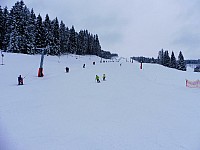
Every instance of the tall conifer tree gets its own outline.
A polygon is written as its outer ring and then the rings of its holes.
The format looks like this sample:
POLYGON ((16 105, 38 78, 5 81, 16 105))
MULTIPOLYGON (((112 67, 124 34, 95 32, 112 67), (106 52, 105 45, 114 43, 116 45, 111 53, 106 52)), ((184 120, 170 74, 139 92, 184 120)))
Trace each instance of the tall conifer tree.
POLYGON ((164 53, 163 48, 160 52, 159 50, 158 57, 158 63, 162 65, 164 65, 164 53))
POLYGON ((47 13, 44 21, 44 25, 45 37, 45 46, 47 49, 47 53, 50 54, 54 54, 53 49, 53 35, 52 26, 53 26, 48 14, 47 13))
POLYGON ((3 39, 2 48, 5 52, 6 51, 8 50, 9 40, 10 42, 11 27, 12 19, 10 13, 9 14, 8 10, 6 6, 3 11, 3 15, 4 21, 3 20, 4 24, 4 27, 5 29, 3 33, 4 38, 3 39))
POLYGON ((54 54, 52 55, 61 55, 60 48, 60 38, 59 23, 57 17, 52 21, 52 25, 53 37, 53 44, 54 54))
POLYGON ((0 24, 0 48, 1 50, 3 46, 3 42, 5 29, 4 23, 5 25, 4 21, 5 21, 2 8, 1 7, 0 5, 0 21, 1 19, 0 24))
POLYGON ((164 61, 163 59, 164 64, 163 65, 167 67, 171 66, 170 65, 170 59, 168 51, 165 51, 164 54, 164 58, 163 56, 164 61))
POLYGON ((170 63, 170 67, 172 68, 176 68, 177 66, 176 59, 173 51, 172 51, 170 63))
POLYGON ((27 30, 28 34, 27 32, 28 45, 29 44, 28 54, 35 54, 36 44, 36 38, 35 40, 36 34, 35 35, 36 31, 36 17, 34 12, 33 9, 32 9, 30 13, 29 22, 29 26, 28 24, 27 30))
POLYGON ((186 66, 184 58, 182 53, 180 50, 178 58, 177 69, 179 70, 186 71, 186 66))
POLYGON ((77 39, 76 34, 74 27, 73 25, 71 29, 70 28, 69 42, 68 46, 69 48, 70 53, 75 54, 77 49, 77 41, 76 37, 77 39))
POLYGON ((35 34, 36 38, 35 41, 36 39, 36 47, 39 48, 46 48, 45 41, 45 34, 44 25, 43 24, 41 15, 39 14, 36 21, 36 36, 35 34))
POLYGON ((60 49, 62 54, 66 53, 67 51, 67 45, 68 47, 67 43, 68 45, 68 39, 66 30, 67 30, 64 23, 62 22, 64 21, 61 21, 60 26, 60 49))

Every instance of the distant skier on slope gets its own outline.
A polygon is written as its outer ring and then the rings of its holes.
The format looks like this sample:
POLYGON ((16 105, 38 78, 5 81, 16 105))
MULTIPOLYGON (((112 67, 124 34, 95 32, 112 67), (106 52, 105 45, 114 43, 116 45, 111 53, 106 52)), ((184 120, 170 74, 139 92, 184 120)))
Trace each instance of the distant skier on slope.
POLYGON ((98 82, 96 83, 100 83, 99 77, 100 76, 96 75, 95 80, 98 82))
POLYGON ((70 72, 69 71, 69 68, 68 67, 64 68, 66 69, 66 73, 70 72))
POLYGON ((103 81, 105 81, 106 77, 104 73, 103 76, 103 81))
POLYGON ((21 75, 19 75, 18 80, 18 85, 23 85, 23 79, 21 75))

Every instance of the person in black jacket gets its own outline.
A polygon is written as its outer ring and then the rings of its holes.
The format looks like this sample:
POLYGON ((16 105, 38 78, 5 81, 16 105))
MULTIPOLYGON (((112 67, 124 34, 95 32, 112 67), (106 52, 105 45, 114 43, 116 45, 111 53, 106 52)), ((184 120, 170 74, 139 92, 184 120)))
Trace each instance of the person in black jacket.
POLYGON ((104 73, 103 76, 103 81, 105 81, 106 77, 104 73))
POLYGON ((69 71, 69 68, 68 67, 64 68, 66 69, 66 73, 70 72, 69 71))
POLYGON ((21 75, 19 75, 18 80, 18 85, 23 85, 23 79, 21 75))

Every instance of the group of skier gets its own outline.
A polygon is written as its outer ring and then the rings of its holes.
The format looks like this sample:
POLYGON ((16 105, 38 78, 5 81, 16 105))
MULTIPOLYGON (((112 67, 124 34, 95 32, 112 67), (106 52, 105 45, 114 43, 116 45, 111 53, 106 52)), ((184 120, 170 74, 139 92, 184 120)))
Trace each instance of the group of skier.
MULTIPOLYGON (((100 83, 100 78, 97 74, 95 78, 95 79, 97 83, 100 83)), ((105 81, 106 77, 104 73, 102 79, 103 77, 103 81, 105 81)))
MULTIPOLYGON (((23 80, 25 77, 23 78, 20 74, 18 77, 18 85, 23 85, 23 83, 24 85, 23 80)), ((95 81, 98 83, 100 83, 100 77, 97 75, 96 74, 95 81)), ((106 79, 106 75, 104 73, 102 77, 103 81, 107 80, 106 79)), ((69 69, 67 66, 65 69, 66 73, 70 72, 69 71, 69 69)), ((83 64, 83 68, 85 68, 85 64, 83 64)), ((93 65, 95 65, 95 62, 93 62, 93 65)))

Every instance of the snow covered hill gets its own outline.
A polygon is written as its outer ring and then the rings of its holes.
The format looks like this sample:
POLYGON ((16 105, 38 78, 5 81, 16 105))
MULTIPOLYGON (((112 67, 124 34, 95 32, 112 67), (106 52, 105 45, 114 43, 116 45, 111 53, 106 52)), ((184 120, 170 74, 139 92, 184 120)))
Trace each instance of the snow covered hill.
POLYGON ((38 79, 37 72, 39 67, 40 59, 40 55, 31 56, 19 54, 6 54, 4 58, 5 65, 0 65, 0 150, 200 150, 200 89, 188 88, 185 85, 185 79, 195 80, 200 78, 199 73, 179 71, 154 64, 143 64, 143 70, 140 70, 137 62, 132 63, 122 60, 115 62, 100 63, 100 58, 93 56, 79 56, 71 55, 59 57, 45 56, 44 63, 44 77, 38 79), (24 81, 25 85, 21 86, 17 86, 17 78, 19 74, 25 77, 24 81), (101 76, 101 83, 95 83, 95 75, 101 76), (65 73, 65 67, 70 67, 70 73, 65 73), (102 75, 106 73, 106 81, 102 81, 102 75), (85 62, 86 68, 82 67, 85 62), (96 62, 95 66, 91 62, 96 62))

